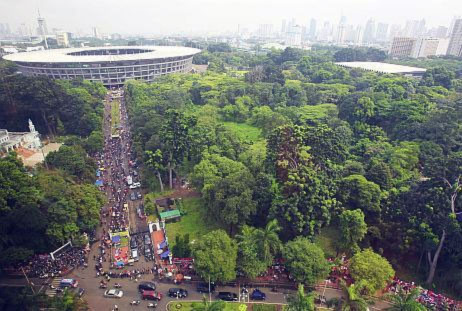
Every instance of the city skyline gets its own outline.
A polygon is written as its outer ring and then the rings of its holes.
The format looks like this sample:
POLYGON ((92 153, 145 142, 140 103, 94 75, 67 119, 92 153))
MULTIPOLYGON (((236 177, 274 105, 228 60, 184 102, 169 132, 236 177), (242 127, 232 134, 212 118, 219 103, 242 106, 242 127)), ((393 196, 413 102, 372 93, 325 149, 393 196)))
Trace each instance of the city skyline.
POLYGON ((462 14, 462 2, 453 0, 407 1, 396 1, 360 0, 350 1, 347 8, 341 0, 328 0, 321 3, 310 0, 306 1, 292 0, 282 2, 271 0, 267 1, 259 0, 248 1, 240 0, 225 0, 220 2, 209 0, 183 1, 177 0, 156 3, 146 0, 137 0, 130 2, 130 6, 114 5, 114 1, 102 0, 97 2, 86 0, 71 3, 54 0, 3 0, 0 4, 0 22, 9 24, 11 30, 15 31, 25 23, 34 32, 37 25, 38 9, 50 28, 60 29, 76 33, 91 34, 94 26, 104 33, 141 34, 172 34, 176 33, 195 34, 215 34, 227 32, 236 32, 238 23, 255 31, 260 24, 273 24, 276 31, 280 26, 281 19, 294 19, 301 25, 307 25, 312 17, 320 22, 327 21, 338 23, 342 16, 346 16, 349 24, 365 26, 369 19, 390 24, 404 24, 409 20, 420 20, 424 18, 428 27, 449 26, 453 16, 462 14))

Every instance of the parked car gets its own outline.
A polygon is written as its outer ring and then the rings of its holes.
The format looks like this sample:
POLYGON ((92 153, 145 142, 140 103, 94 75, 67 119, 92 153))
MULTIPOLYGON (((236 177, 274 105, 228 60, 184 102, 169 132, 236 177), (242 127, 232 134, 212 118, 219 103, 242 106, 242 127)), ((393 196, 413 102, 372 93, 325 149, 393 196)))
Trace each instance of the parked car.
POLYGON ((138 289, 140 293, 141 292, 145 290, 150 291, 154 291, 156 290, 156 286, 154 282, 142 282, 138 285, 138 289))
POLYGON ((143 300, 155 300, 160 301, 162 298, 162 294, 155 291, 149 290, 143 290, 141 296, 143 300))
POLYGON ((168 292, 169 297, 185 298, 189 295, 188 294, 187 290, 180 288, 170 288, 168 292))
POLYGON ((145 234, 144 237, 144 244, 146 245, 150 245, 151 243, 151 238, 149 234, 145 234))
POLYGON ((130 198, 131 201, 135 201, 136 199, 135 193, 131 193, 130 198))
POLYGON ((254 289, 250 296, 250 299, 255 300, 265 300, 266 298, 266 294, 258 289, 254 289))
POLYGON ((238 295, 236 293, 228 292, 219 292, 217 296, 218 299, 226 301, 237 301, 238 299, 238 295))
POLYGON ((135 261, 139 261, 138 253, 137 249, 132 249, 131 252, 131 258, 135 261))
POLYGON ((123 296, 123 291, 118 289, 112 289, 105 291, 104 296, 104 297, 109 298, 122 298, 123 296))
POLYGON ((145 258, 149 260, 152 259, 152 254, 151 249, 149 245, 146 245, 144 251, 145 258))
MULTIPOLYGON (((197 291, 201 293, 209 293, 209 283, 205 282, 202 282, 197 285, 197 291)), ((210 292, 215 292, 215 285, 212 281, 212 283, 210 283, 210 292)))
POLYGON ((137 192, 136 195, 138 199, 141 199, 142 197, 141 193, 139 192, 137 192))
POLYGON ((134 176, 138 176, 138 172, 137 171, 133 171, 133 174, 134 176))
POLYGON ((138 246, 138 244, 135 238, 132 238, 130 241, 130 245, 131 249, 136 249, 138 246))

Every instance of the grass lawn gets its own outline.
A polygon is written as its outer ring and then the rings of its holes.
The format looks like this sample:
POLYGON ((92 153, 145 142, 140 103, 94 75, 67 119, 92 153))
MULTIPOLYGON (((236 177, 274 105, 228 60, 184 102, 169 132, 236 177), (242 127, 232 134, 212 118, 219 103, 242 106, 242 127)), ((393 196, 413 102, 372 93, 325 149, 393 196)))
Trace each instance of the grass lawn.
POLYGON ((120 124, 120 110, 119 112, 120 106, 120 101, 118 100, 113 100, 111 104, 111 119, 112 133, 113 135, 118 133, 119 129, 118 128, 120 124))
MULTIPOLYGON (((258 303, 248 304, 246 309, 242 308, 242 306, 240 310, 239 306, 244 304, 238 303, 234 303, 226 302, 224 311, 238 311, 242 310, 263 311, 278 311, 277 305, 271 304, 258 303)), ((173 302, 168 304, 167 311, 192 311, 192 305, 195 303, 201 304, 201 302, 173 302), (178 308, 177 305, 180 306, 179 303, 182 306, 178 308)))
POLYGON ((336 250, 335 243, 338 239, 340 235, 340 233, 338 229, 332 226, 328 226, 330 227, 323 228, 320 234, 315 237, 315 243, 320 247, 321 247, 327 257, 335 257, 336 255, 336 250))
POLYGON ((258 128, 245 123, 227 122, 223 122, 224 126, 233 132, 242 139, 244 139, 248 140, 252 142, 255 142, 263 139, 261 135, 261 129, 258 128))
POLYGON ((181 221, 166 224, 166 229, 169 243, 172 248, 174 244, 176 235, 190 234, 190 242, 213 230, 218 228, 218 226, 207 221, 205 209, 203 201, 201 198, 183 198, 183 204, 182 211, 187 213, 181 217, 181 221))

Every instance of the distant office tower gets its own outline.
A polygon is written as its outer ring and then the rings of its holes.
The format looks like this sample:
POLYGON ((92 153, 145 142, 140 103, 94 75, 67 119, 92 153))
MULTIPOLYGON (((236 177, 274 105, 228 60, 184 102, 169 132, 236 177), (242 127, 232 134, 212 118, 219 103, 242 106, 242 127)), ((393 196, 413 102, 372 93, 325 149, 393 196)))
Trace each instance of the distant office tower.
POLYGON ((286 38, 286 45, 293 47, 299 47, 301 46, 301 42, 302 32, 301 26, 297 25, 294 25, 289 29, 288 30, 286 38))
POLYGON ((454 29, 455 24, 458 19, 461 19, 461 16, 454 16, 451 21, 448 32, 448 36, 451 36, 454 29))
POLYGON ((268 38, 272 36, 273 30, 273 25, 271 24, 261 24, 260 26, 259 24, 258 33, 257 31, 258 37, 263 38, 268 38))
POLYGON ((436 32, 435 36, 438 38, 443 38, 447 37, 448 33, 448 28, 444 26, 438 26, 436 30, 436 32))
POLYGON ((406 22, 406 24, 403 35, 407 37, 415 37, 413 38, 419 37, 424 35, 426 30, 425 28, 425 24, 426 24, 424 19, 420 20, 411 20, 406 22))
POLYGON ((282 20, 281 29, 281 34, 285 34, 287 31, 287 24, 285 19, 282 20))
POLYGON ((450 41, 447 53, 449 55, 458 56, 462 56, 462 19, 456 19, 454 23, 453 29, 451 34, 450 41))
POLYGON ((93 27, 92 29, 93 35, 94 38, 98 38, 99 40, 100 36, 99 31, 97 27, 93 27))
POLYGON ((356 25, 355 34, 354 42, 356 45, 360 45, 363 41, 363 38, 364 30, 362 26, 358 25, 357 27, 356 25))
POLYGON ((46 21, 44 17, 43 19, 40 15, 40 12, 38 12, 39 15, 37 19, 38 24, 37 33, 40 36, 45 36, 49 33, 48 32, 46 21))
POLYGON ((448 38, 439 38, 439 42, 438 47, 436 53, 437 57, 439 55, 446 55, 447 53, 450 41, 450 39, 448 38))
POLYGON ((339 24, 337 28, 336 39, 336 43, 339 44, 343 44, 345 40, 346 32, 346 22, 347 20, 345 16, 342 16, 340 20, 339 24))
POLYGON ((391 57, 401 58, 402 57, 410 57, 414 48, 416 42, 416 38, 404 37, 394 37, 392 43, 390 50, 390 53, 389 53, 391 57))
POLYGON ((389 33, 389 38, 391 38, 403 36, 402 32, 403 33, 401 25, 396 24, 392 24, 394 25, 391 25, 389 33))
POLYGON ((317 28, 316 30, 317 24, 316 20, 312 18, 310 21, 309 36, 311 40, 314 40, 316 38, 317 28))
POLYGON ((376 36, 376 40, 379 42, 384 42, 388 41, 388 31, 389 25, 384 23, 378 23, 377 28, 376 36))
POLYGON ((413 50, 411 54, 411 57, 416 58, 425 58, 429 56, 435 56, 437 53, 437 51, 439 43, 439 39, 437 38, 418 38, 414 46, 413 50))
POLYGON ((376 31, 375 22, 373 19, 369 19, 366 24, 366 25, 363 36, 363 43, 369 44, 367 43, 373 43, 375 40, 376 31))
POLYGON ((57 42, 58 46, 64 47, 68 47, 69 45, 69 37, 67 32, 59 31, 61 32, 57 32, 56 37, 57 42))

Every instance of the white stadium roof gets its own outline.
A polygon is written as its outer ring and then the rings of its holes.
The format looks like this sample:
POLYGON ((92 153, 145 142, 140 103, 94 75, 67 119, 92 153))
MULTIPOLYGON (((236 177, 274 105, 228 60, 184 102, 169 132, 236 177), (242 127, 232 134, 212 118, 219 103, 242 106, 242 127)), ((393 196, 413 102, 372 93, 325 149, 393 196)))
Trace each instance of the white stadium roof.
POLYGON ((422 74, 426 72, 426 69, 422 68, 413 67, 393 64, 388 63, 374 62, 340 62, 335 64, 345 67, 352 68, 357 68, 365 70, 378 72, 382 73, 399 74, 416 73, 414 74, 422 73, 422 74))
POLYGON ((77 48, 55 49, 11 54, 3 56, 4 59, 15 62, 49 63, 74 63, 111 62, 146 59, 152 59, 172 57, 177 57, 193 55, 201 52, 201 50, 187 47, 171 46, 110 46, 106 47, 85 47, 77 48), (140 50, 149 50, 146 52, 131 54, 109 55, 69 55, 69 53, 76 53, 86 51, 109 50, 119 50, 117 49, 140 50))

